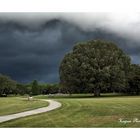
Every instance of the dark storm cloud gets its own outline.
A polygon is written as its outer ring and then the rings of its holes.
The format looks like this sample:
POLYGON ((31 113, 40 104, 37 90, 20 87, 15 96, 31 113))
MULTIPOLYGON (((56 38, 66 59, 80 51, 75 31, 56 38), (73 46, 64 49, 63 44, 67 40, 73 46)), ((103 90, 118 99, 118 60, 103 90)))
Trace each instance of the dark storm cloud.
MULTIPOLYGON (((92 25, 93 21, 89 20, 89 22, 83 21, 85 28, 82 23, 78 23, 78 21, 81 22, 82 20, 76 18, 77 16, 72 17, 70 14, 61 14, 64 16, 57 16, 57 14, 44 14, 37 14, 36 18, 34 18, 35 14, 32 18, 32 14, 26 15, 22 14, 22 16, 19 14, 13 14, 10 16, 4 15, 0 15, 0 73, 10 75, 14 79, 23 82, 28 82, 34 79, 36 79, 42 82, 59 82, 59 76, 58 72, 60 63, 66 53, 72 50, 74 44, 78 42, 93 39, 101 39, 110 40, 114 42, 128 54, 131 56, 133 63, 140 63, 140 44, 137 39, 129 38, 129 35, 126 36, 112 30, 112 26, 110 29, 102 26, 104 24, 96 24, 100 23, 102 18, 95 18, 97 22, 92 25)), ((102 16, 104 20, 108 18, 106 16, 102 16)))

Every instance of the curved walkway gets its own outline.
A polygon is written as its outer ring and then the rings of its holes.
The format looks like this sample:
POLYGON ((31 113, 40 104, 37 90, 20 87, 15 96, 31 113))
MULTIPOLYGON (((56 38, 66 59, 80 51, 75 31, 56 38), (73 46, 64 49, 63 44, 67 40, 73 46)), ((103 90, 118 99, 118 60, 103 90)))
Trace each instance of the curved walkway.
POLYGON ((58 101, 50 100, 40 99, 40 100, 49 102, 49 106, 36 109, 29 111, 18 113, 9 115, 1 116, 0 117, 0 123, 11 120, 19 118, 28 116, 37 114, 47 112, 55 109, 61 107, 61 103, 57 102, 58 101))

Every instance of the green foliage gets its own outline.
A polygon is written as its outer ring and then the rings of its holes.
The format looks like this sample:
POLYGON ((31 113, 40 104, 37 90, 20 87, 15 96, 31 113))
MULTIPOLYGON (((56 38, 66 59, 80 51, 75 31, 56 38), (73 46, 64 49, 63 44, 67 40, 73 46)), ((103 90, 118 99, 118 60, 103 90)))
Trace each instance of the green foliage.
POLYGON ((43 94, 52 94, 59 93, 59 88, 60 90, 59 84, 43 84, 45 85, 41 85, 41 90, 43 94))
POLYGON ((37 80, 34 80, 32 84, 31 95, 36 95, 40 94, 40 91, 39 86, 37 80))
POLYGON ((64 58, 61 63, 59 72, 60 74, 60 82, 63 88, 68 92, 72 93, 73 92, 93 92, 98 96, 101 90, 106 90, 115 91, 118 89, 122 90, 126 87, 127 81, 126 77, 128 73, 130 66, 130 57, 125 54, 121 49, 117 47, 114 43, 100 40, 90 40, 92 41, 83 42, 75 45, 72 52, 66 54, 64 58))
POLYGON ((132 94, 132 95, 135 94, 137 95, 140 94, 140 65, 134 64, 132 65, 131 66, 131 67, 128 78, 128 92, 132 94))
POLYGON ((30 94, 31 90, 31 86, 30 86, 26 84, 24 84, 18 83, 16 87, 16 94, 22 95, 29 94, 30 94))
POLYGON ((16 89, 16 81, 12 80, 10 77, 0 74, 0 96, 6 96, 11 93, 16 89))

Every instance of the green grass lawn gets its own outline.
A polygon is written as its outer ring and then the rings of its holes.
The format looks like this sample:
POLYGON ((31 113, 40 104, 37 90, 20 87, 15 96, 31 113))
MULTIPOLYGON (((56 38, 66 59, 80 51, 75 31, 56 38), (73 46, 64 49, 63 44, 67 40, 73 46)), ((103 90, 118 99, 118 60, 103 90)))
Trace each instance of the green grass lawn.
MULTIPOLYGON (((131 121, 136 118, 140 119, 140 97, 138 96, 134 96, 110 97, 112 96, 95 98, 87 94, 85 99, 83 94, 78 97, 78 95, 75 95, 70 97, 68 96, 64 97, 66 96, 49 97, 62 103, 62 107, 53 111, 23 118, 6 122, 0 124, 0 127, 77 127, 129 127, 140 127, 140 122, 123 123, 118 120, 121 118, 125 120, 131 120, 131 121)), ((36 98, 49 98, 46 96, 39 96, 36 98)))
POLYGON ((27 100, 27 98, 11 97, 3 97, 1 98, 0 99, 0 116, 4 115, 8 115, 11 114, 25 111, 34 109, 39 108, 45 106, 49 105, 48 104, 47 102, 43 101, 36 100, 30 101, 27 100))

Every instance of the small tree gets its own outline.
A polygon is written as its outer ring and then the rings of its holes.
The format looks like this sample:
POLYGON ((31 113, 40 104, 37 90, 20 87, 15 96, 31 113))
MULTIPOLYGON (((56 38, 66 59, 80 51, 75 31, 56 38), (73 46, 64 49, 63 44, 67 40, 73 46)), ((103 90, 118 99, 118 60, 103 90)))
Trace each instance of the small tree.
POLYGON ((39 86, 37 80, 34 80, 32 84, 31 95, 38 95, 40 93, 39 86))
POLYGON ((7 96, 9 94, 13 93, 13 92, 16 88, 16 81, 13 80, 9 77, 5 75, 0 74, 0 96, 4 96, 2 95, 7 96))

